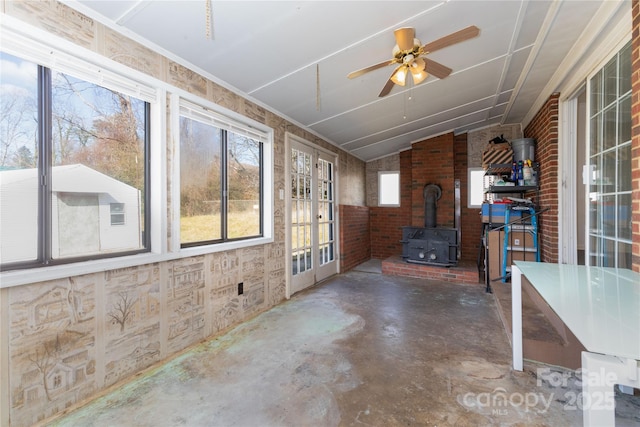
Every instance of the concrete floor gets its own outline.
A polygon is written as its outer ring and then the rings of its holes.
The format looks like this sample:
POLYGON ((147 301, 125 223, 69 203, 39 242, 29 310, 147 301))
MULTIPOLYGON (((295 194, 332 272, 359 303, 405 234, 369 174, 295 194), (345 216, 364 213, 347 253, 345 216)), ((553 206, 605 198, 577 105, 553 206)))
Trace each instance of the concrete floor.
MULTIPOLYGON (((567 426, 582 425, 582 415, 571 399, 579 393, 573 373, 529 363, 523 373, 510 370, 510 346, 498 315, 493 295, 485 293, 483 286, 455 285, 408 278, 382 276, 369 266, 332 279, 307 291, 219 337, 194 348, 171 361, 54 422, 55 426, 258 426, 489 426, 567 426), (562 384, 552 381, 560 375, 568 380, 562 384)), ((621 405, 626 411, 619 425, 640 425, 640 407, 636 399, 621 405)))

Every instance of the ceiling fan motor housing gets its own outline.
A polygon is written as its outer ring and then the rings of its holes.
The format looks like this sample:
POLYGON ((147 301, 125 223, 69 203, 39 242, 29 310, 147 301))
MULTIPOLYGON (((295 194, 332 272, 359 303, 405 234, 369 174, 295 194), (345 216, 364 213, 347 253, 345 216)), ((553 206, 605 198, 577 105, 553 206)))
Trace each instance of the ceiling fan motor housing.
POLYGON ((422 46, 420 39, 414 38, 414 42, 412 50, 401 50, 399 46, 396 44, 393 49, 392 52, 393 57, 400 62, 407 63, 406 57, 411 55, 411 60, 420 55, 420 50, 422 46))

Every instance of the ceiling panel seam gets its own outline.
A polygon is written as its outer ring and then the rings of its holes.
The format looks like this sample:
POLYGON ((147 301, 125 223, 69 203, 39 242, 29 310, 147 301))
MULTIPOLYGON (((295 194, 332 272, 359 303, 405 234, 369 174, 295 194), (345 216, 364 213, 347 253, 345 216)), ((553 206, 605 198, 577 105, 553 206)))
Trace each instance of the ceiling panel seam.
MULTIPOLYGON (((435 118, 440 115, 452 112, 458 109, 488 100, 489 100, 496 95, 491 95, 486 97, 479 99, 444 110, 438 112, 431 115, 425 116, 418 119, 407 122, 400 125, 389 128, 376 132, 367 135, 341 144, 341 147, 372 137, 394 129, 398 129, 405 126, 418 122, 432 118, 435 118)), ((474 112, 475 113, 485 110, 481 109, 474 112)), ((496 106, 488 107, 489 108, 493 108, 496 106)))
POLYGON ((560 2, 552 2, 543 22, 533 47, 529 55, 518 80, 511 95, 508 106, 503 114, 503 119, 501 122, 502 124, 508 116, 518 95, 530 73, 536 59, 541 50, 543 45, 560 10, 560 2))
MULTIPOLYGON (((508 55, 505 61, 499 82, 496 89, 496 95, 494 99, 494 107, 495 107, 500 93, 504 91, 504 85, 509 68, 511 64, 514 52, 514 48, 521 30, 526 8, 525 6, 529 1, 522 1, 518 13, 508 50, 508 55)), ((489 119, 489 111, 485 119, 489 119)))
POLYGON ((149 1, 143 1, 141 0, 137 2, 121 15, 114 20, 117 25, 123 25, 132 18, 136 16, 139 12, 146 8, 151 2, 149 1))
MULTIPOLYGON (((492 107, 488 107, 486 108, 480 109, 470 113, 440 122, 418 129, 398 135, 393 137, 378 141, 350 150, 351 152, 360 150, 386 142, 387 142, 393 139, 397 139, 404 136, 407 136, 413 133, 422 131, 428 129, 432 127, 437 126, 461 119, 476 114, 484 112, 488 109, 494 108, 492 107)), ((428 139, 434 137, 431 135, 422 137, 418 140, 428 139)), ((449 131, 453 131, 454 127, 449 131)), ((483 120, 477 122, 483 122, 483 120)), ((440 133, 434 135, 440 135, 440 133)))

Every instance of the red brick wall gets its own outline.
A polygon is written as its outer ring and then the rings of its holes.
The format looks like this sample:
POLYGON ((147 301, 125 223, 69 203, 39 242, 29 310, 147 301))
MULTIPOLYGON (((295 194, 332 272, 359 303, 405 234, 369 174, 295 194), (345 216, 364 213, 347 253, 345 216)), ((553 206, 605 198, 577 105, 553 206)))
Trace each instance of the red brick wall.
POLYGON ((339 205, 340 229, 340 271, 345 272, 365 261, 371 259, 369 208, 361 206, 339 205))
POLYGON ((437 221, 438 226, 454 227, 454 179, 461 179, 461 230, 462 238, 461 261, 476 261, 479 249, 481 226, 481 220, 478 209, 467 209, 467 134, 458 135, 448 134, 414 144, 412 150, 400 152, 401 190, 401 208, 377 207, 370 207, 371 245, 371 257, 375 259, 384 259, 402 254, 402 227, 411 225, 420 227, 424 226, 424 209, 423 188, 426 183, 434 183, 440 186, 443 194, 438 202, 437 221))
POLYGON ((405 151, 400 153, 400 187, 401 185, 400 202, 401 206, 397 208, 387 207, 370 207, 370 215, 371 257, 374 259, 385 259, 391 256, 402 254, 402 245, 400 241, 402 238, 402 231, 401 227, 410 225, 411 217, 411 151, 405 151))
POLYGON ((460 202, 461 204, 461 238, 462 240, 460 261, 471 261, 476 262, 480 248, 480 242, 482 230, 482 225, 480 213, 480 209, 471 209, 467 208, 468 193, 468 156, 467 133, 454 136, 454 178, 460 180, 461 188, 460 202))
POLYGON ((638 0, 633 0, 632 7, 632 14, 633 18, 632 27, 632 123, 632 234, 632 269, 637 272, 640 272, 640 6, 638 0))
POLYGON ((454 138, 453 133, 449 133, 413 144, 411 152, 412 193, 412 210, 411 225, 417 227, 424 227, 424 204, 423 189, 426 184, 435 184, 441 187, 442 195, 437 203, 436 225, 442 227, 454 227, 454 138))
POLYGON ((540 164, 539 178, 540 188, 540 195, 539 204, 541 209, 549 209, 540 216, 538 221, 539 231, 539 243, 541 251, 541 258, 542 262, 558 263, 558 257, 558 157, 558 105, 559 93, 551 96, 525 129, 523 134, 527 138, 536 138, 535 158, 540 164))

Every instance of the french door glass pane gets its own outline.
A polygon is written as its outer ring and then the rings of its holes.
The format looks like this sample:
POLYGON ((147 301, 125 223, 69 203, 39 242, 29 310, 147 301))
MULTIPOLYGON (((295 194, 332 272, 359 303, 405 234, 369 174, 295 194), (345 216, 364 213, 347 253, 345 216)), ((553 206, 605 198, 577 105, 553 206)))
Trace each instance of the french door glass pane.
POLYGON ((607 237, 616 238, 616 199, 615 195, 609 195, 601 197, 601 210, 602 214, 601 219, 601 225, 602 235, 607 237))
POLYGON ((632 269, 632 247, 631 243, 620 242, 618 245, 618 258, 617 267, 621 268, 632 269))
POLYGON ((618 148, 618 169, 617 186, 617 190, 622 192, 631 191, 631 145, 632 144, 628 143, 618 148))
POLYGON ((601 151, 602 149, 602 138, 601 131, 602 123, 601 114, 599 113, 594 116, 590 124, 590 154, 593 155, 601 151))
POLYGON ((334 261, 334 234, 333 230, 335 225, 333 221, 334 216, 333 191, 333 163, 320 159, 318 163, 319 174, 318 193, 319 241, 320 248, 319 259, 321 265, 334 261))
POLYGON ((604 67, 603 78, 604 82, 603 97, 604 107, 606 107, 616 100, 618 91, 617 82, 618 82, 617 67, 617 55, 604 67))
POLYGON ((312 162, 311 154, 293 148, 291 151, 291 168, 290 177, 292 185, 291 199, 292 261, 292 271, 293 275, 306 271, 312 268, 311 248, 312 218, 312 205, 311 176, 312 170, 311 166, 312 162))
POLYGON ((616 170, 616 150, 611 150, 606 152, 601 156, 602 160, 602 164, 600 186, 599 191, 605 193, 615 192, 616 170))
POLYGON ((627 194, 622 194, 618 195, 618 204, 617 215, 619 235, 617 236, 621 239, 626 239, 630 241, 632 238, 632 201, 631 194, 629 193, 627 194))
POLYGON ((590 95, 590 106, 591 104, 590 112, 591 116, 596 114, 602 110, 602 77, 601 72, 591 80, 590 95))
POLYGON ((602 149, 605 150, 610 148, 616 145, 617 140, 616 136, 617 128, 617 109, 615 104, 604 111, 604 116, 603 141, 602 149))
POLYGON ((619 55, 620 63, 620 75, 618 80, 619 82, 619 91, 618 95, 621 97, 631 91, 631 75, 632 71, 631 60, 631 45, 627 44, 621 51, 619 55))
POLYGON ((631 140, 631 95, 629 94, 620 101, 618 123, 618 139, 617 143, 621 144, 631 140))

